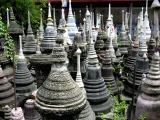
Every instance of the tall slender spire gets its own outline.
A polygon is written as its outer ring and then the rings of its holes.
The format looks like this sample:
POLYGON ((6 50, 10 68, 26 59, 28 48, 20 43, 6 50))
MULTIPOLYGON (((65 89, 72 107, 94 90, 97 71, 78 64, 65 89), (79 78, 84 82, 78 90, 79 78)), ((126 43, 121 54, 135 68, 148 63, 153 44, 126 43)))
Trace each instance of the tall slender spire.
POLYGON ((69 11, 67 19, 67 27, 66 27, 68 31, 69 36, 72 41, 73 44, 74 38, 75 36, 78 31, 78 27, 77 29, 75 18, 72 11, 71 0, 69 0, 69 11))
POLYGON ((43 38, 44 32, 43 24, 42 11, 42 7, 40 10, 40 22, 39 33, 39 37, 42 41, 43 38))
POLYGON ((129 30, 128 25, 128 12, 126 12, 125 17, 125 29, 128 31, 129 30))
POLYGON ((124 10, 122 10, 122 31, 125 31, 125 27, 124 18, 124 10))
POLYGON ((19 43, 20 47, 19 54, 19 59, 25 59, 23 52, 22 45, 22 36, 20 34, 19 39, 19 43))
POLYGON ((151 36, 151 32, 150 25, 148 17, 148 0, 146 0, 146 9, 144 19, 145 30, 146 42, 149 42, 151 36))
POLYGON ((30 13, 28 10, 28 27, 27 34, 33 34, 33 32, 31 26, 30 13))
POLYGON ((82 53, 80 49, 78 48, 76 52, 77 56, 77 69, 76 82, 79 87, 83 89, 84 87, 84 85, 82 79, 80 65, 80 57, 81 53, 82 53))
POLYGON ((8 28, 10 24, 9 21, 9 9, 7 7, 7 28, 8 28))
POLYGON ((53 17, 51 15, 51 5, 52 4, 48 3, 48 18, 49 18, 53 17))
POLYGON ((111 20, 111 6, 109 2, 108 14, 108 20, 111 20))

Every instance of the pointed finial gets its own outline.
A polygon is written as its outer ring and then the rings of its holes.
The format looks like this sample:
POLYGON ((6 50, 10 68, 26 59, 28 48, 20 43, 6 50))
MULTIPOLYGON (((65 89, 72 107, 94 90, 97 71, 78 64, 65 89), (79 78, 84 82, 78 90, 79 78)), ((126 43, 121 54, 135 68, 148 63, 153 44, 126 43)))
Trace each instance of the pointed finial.
POLYGON ((61 9, 62 19, 65 19, 64 9, 63 8, 61 9))
POLYGON ((72 11, 71 0, 69 0, 69 11, 72 11))
POLYGON ((122 10, 122 30, 125 31, 124 18, 124 10, 122 10))
POLYGON ((109 2, 108 14, 108 20, 111 20, 111 6, 109 2))
POLYGON ((9 9, 7 7, 7 28, 8 28, 10 24, 9 19, 9 9))
POLYGON ((92 28, 95 28, 94 21, 94 12, 92 12, 92 28))
POLYGON ((148 0, 146 0, 146 11, 148 14, 148 0))
POLYGON ((19 55, 19 59, 25 59, 23 52, 22 45, 22 37, 23 36, 19 35, 19 42, 20 46, 19 55))
POLYGON ((43 24, 42 11, 43 11, 41 7, 40 12, 40 28, 38 29, 42 30, 43 28, 43 24))
POLYGON ((48 18, 51 18, 51 5, 52 4, 48 3, 48 18))

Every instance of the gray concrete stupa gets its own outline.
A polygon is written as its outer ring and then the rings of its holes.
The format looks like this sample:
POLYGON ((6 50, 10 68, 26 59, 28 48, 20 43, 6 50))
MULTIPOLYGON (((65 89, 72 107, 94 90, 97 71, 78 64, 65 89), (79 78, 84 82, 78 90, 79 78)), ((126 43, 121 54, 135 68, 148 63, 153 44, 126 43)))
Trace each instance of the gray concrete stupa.
POLYGON ((31 25, 30 17, 30 13, 28 10, 28 27, 27 31, 26 42, 25 41, 23 52, 26 56, 26 57, 30 57, 30 55, 32 55, 36 53, 36 46, 35 35, 34 37, 31 25))
POLYGON ((66 27, 68 31, 69 36, 73 44, 74 38, 75 36, 78 31, 78 29, 76 25, 75 17, 74 17, 71 4, 71 0, 69 0, 69 10, 68 14, 66 27))
POLYGON ((145 120, 158 120, 160 117, 160 98, 159 100, 160 92, 160 71, 159 64, 160 66, 159 58, 160 60, 159 53, 160 52, 158 52, 153 55, 152 60, 151 62, 149 71, 147 75, 144 74, 143 76, 141 88, 141 92, 138 97, 137 99, 136 108, 135 116, 135 120, 139 119, 142 115, 144 116, 145 120))
POLYGON ((88 60, 86 67, 86 75, 83 81, 84 82, 84 86, 86 90, 87 95, 87 99, 89 102, 92 108, 96 115, 97 119, 99 119, 101 113, 103 113, 105 114, 105 118, 107 118, 107 113, 110 113, 112 108, 113 102, 111 98, 110 94, 107 88, 106 87, 103 77, 101 75, 101 68, 99 64, 99 62, 97 58, 97 54, 96 54, 93 41, 91 36, 90 40, 91 42, 89 48, 87 59, 88 59, 87 62, 88 60))
POLYGON ((36 111, 35 106, 35 100, 31 99, 28 99, 24 105, 24 116, 25 120, 42 120, 40 114, 36 111))
POLYGON ((143 43, 142 41, 140 44, 138 55, 137 54, 136 59, 134 63, 131 68, 131 72, 132 71, 129 76, 127 80, 126 80, 124 84, 125 92, 127 93, 126 95, 130 97, 132 97, 132 96, 137 94, 139 91, 139 87, 141 84, 142 80, 142 76, 143 74, 147 74, 149 69, 149 61, 146 54, 147 54, 146 50, 144 49, 147 47, 144 47, 145 45, 146 44, 142 45, 143 43))
POLYGON ((22 96, 26 96, 27 97, 31 95, 34 90, 36 90, 36 86, 34 82, 34 79, 31 74, 28 68, 27 67, 27 62, 25 56, 23 55, 22 44, 22 38, 21 36, 19 37, 20 41, 20 50, 19 54, 20 52, 17 62, 15 76, 16 92, 17 96, 22 97, 22 96))
POLYGON ((43 83, 42 85, 38 90, 36 97, 36 101, 35 103, 36 107, 41 115, 43 119, 50 120, 74 120, 75 116, 85 108, 86 102, 85 96, 82 92, 78 86, 74 81, 71 76, 66 66, 66 53, 64 49, 63 43, 63 39, 59 38, 57 38, 57 45, 53 48, 52 57, 51 62, 52 60, 52 66, 51 71, 48 77, 43 83))
POLYGON ((119 41, 118 47, 122 55, 127 55, 128 53, 128 48, 130 44, 129 41, 127 33, 125 29, 124 18, 124 10, 122 10, 122 26, 121 31, 118 37, 118 41, 119 41))
POLYGON ((109 50, 106 50, 103 56, 101 56, 102 62, 102 69, 101 67, 102 77, 103 77, 105 82, 108 89, 110 90, 111 94, 117 94, 118 92, 118 87, 114 77, 113 72, 114 69, 111 62, 111 58, 109 50))
MULTIPOLYGON (((82 110, 78 116, 78 120, 95 120, 95 114, 92 109, 88 101, 87 102, 85 108, 82 110)), ((77 72, 76 79, 76 83, 81 89, 84 95, 86 96, 86 93, 82 79, 80 67, 80 58, 81 50, 78 48, 76 52, 77 56, 77 72)))
POLYGON ((41 49, 42 53, 49 54, 52 52, 53 46, 55 46, 56 42, 55 43, 56 39, 57 33, 55 26, 54 28, 53 20, 51 14, 51 6, 49 2, 48 5, 48 12, 47 25, 45 29, 44 36, 44 37, 41 43, 41 49))
POLYGON ((4 108, 7 104, 8 105, 12 108, 14 104, 14 87, 13 89, 12 85, 5 76, 1 67, 0 65, 0 115, 0 116, 4 114, 1 114, 3 111, 3 106, 4 108))
POLYGON ((17 53, 19 49, 19 43, 18 36, 23 34, 23 32, 22 27, 18 24, 17 24, 13 11, 12 6, 10 9, 10 18, 9 27, 7 28, 8 32, 12 37, 14 40, 15 45, 16 49, 17 53))

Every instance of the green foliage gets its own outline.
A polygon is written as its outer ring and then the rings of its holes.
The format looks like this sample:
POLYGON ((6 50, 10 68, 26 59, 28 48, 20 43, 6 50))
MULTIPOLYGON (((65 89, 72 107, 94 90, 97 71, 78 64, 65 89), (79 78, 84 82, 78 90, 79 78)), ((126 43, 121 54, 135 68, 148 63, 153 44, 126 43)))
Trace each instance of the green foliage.
POLYGON ((139 120, 145 120, 145 118, 144 114, 141 114, 139 120))
POLYGON ((47 0, 41 0, 41 3, 38 5, 36 5, 35 0, 0 0, 0 13, 2 13, 3 22, 4 20, 6 23, 6 8, 8 8, 12 7, 16 18, 19 24, 21 24, 23 22, 25 27, 27 28, 27 25, 28 11, 30 11, 31 18, 32 28, 35 33, 39 26, 40 17, 38 16, 41 14, 39 14, 41 6, 43 8, 45 8, 47 4, 47 0))
POLYGON ((13 40, 9 34, 8 33, 6 29, 6 27, 4 23, 3 24, 2 19, 0 16, 0 38, 5 38, 4 45, 4 52, 6 56, 7 57, 12 60, 13 60, 13 56, 15 47, 14 44, 13 40))
POLYGON ((125 120, 125 110, 127 107, 128 106, 126 102, 124 101, 119 102, 117 97, 115 95, 114 99, 114 103, 113 112, 113 120, 125 120))
POLYGON ((106 120, 105 115, 105 113, 100 113, 101 119, 102 120, 106 120))

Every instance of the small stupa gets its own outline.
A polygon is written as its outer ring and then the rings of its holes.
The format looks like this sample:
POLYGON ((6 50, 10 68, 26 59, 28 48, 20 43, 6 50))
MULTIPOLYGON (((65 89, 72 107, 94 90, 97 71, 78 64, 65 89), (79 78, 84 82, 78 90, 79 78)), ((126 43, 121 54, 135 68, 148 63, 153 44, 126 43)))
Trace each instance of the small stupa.
POLYGON ((41 43, 41 49, 42 53, 50 54, 52 51, 54 45, 55 47, 56 41, 55 43, 56 39, 57 33, 55 26, 54 28, 53 20, 51 14, 51 6, 49 2, 48 5, 48 12, 47 25, 45 29, 44 36, 44 37, 41 43))
POLYGON ((36 53, 36 46, 35 35, 34 37, 33 32, 31 26, 30 16, 30 12, 28 10, 28 30, 27 31, 26 42, 25 42, 23 51, 26 56, 29 57, 31 57, 29 56, 36 53))
POLYGON ((17 53, 19 49, 19 45, 18 36, 23 34, 23 31, 20 25, 18 24, 17 24, 13 11, 12 6, 10 9, 10 20, 9 25, 7 29, 9 34, 11 35, 14 40, 15 45, 16 49, 17 53))
POLYGON ((147 120, 158 120, 160 116, 160 101, 159 97, 160 93, 160 71, 159 64, 160 66, 159 58, 160 60, 159 53, 160 52, 158 52, 153 55, 152 60, 151 62, 149 71, 147 75, 144 75, 144 77, 142 81, 141 89, 141 93, 139 95, 137 99, 136 110, 135 115, 135 119, 139 119, 143 114, 143 117, 147 120))
POLYGON ((17 61, 17 65, 15 75, 15 76, 16 92, 18 96, 26 96, 26 97, 32 94, 32 93, 36 88, 36 87, 34 83, 34 79, 31 74, 28 68, 27 69, 27 64, 26 59, 23 53, 22 46, 22 38, 20 35, 19 39, 20 41, 20 45, 19 56, 17 61))
POLYGON ((105 118, 107 118, 107 113, 110 113, 113 103, 112 98, 111 100, 110 94, 107 88, 106 87, 103 77, 101 75, 101 68, 99 64, 99 62, 97 58, 97 54, 96 54, 92 37, 92 35, 90 35, 90 44, 87 58, 88 60, 86 67, 86 75, 83 81, 84 82, 84 86, 86 90, 87 95, 87 99, 91 105, 91 106, 97 117, 97 118, 101 117, 98 115, 103 112, 105 114, 105 118))
POLYGON ((75 18, 72 11, 71 0, 69 0, 69 10, 68 14, 66 27, 68 31, 69 36, 73 44, 74 38, 75 36, 78 31, 78 27, 77 29, 75 18))
POLYGON ((128 48, 130 44, 129 41, 127 33, 125 29, 124 18, 124 10, 122 10, 122 26, 121 31, 118 37, 119 41, 119 45, 118 46, 120 51, 122 55, 124 55, 128 54, 128 48))
POLYGON ((12 85, 5 76, 1 67, 0 65, 0 111, 2 112, 3 111, 3 107, 5 107, 5 105, 9 105, 12 109, 14 102, 14 87, 13 89, 12 85))
POLYGON ((57 45, 53 48, 52 57, 52 66, 51 71, 48 77, 43 83, 41 87, 39 88, 36 96, 36 100, 35 104, 37 108, 43 119, 52 120, 54 119, 59 120, 74 120, 73 118, 80 112, 83 110, 86 104, 86 101, 85 96, 82 92, 78 86, 74 81, 69 73, 65 63, 66 61, 66 53, 64 49, 63 43, 63 39, 59 38, 57 38, 57 45))
POLYGON ((41 120, 41 118, 40 114, 36 111, 35 106, 35 100, 31 99, 28 99, 24 105, 24 114, 25 120, 41 120))
POLYGON ((103 77, 107 87, 111 92, 113 94, 117 94, 118 90, 118 87, 116 83, 115 79, 113 75, 113 69, 114 69, 111 62, 111 58, 109 50, 106 50, 106 51, 102 57, 102 69, 101 67, 102 77, 103 77))
MULTIPOLYGON (((81 89, 84 95, 86 96, 86 93, 82 79, 80 67, 80 58, 81 50, 78 48, 76 52, 77 56, 77 72, 76 79, 76 83, 81 89)), ((78 116, 78 120, 87 120, 85 119, 90 120, 95 120, 95 115, 88 101, 87 102, 85 108, 82 110, 78 116)))

